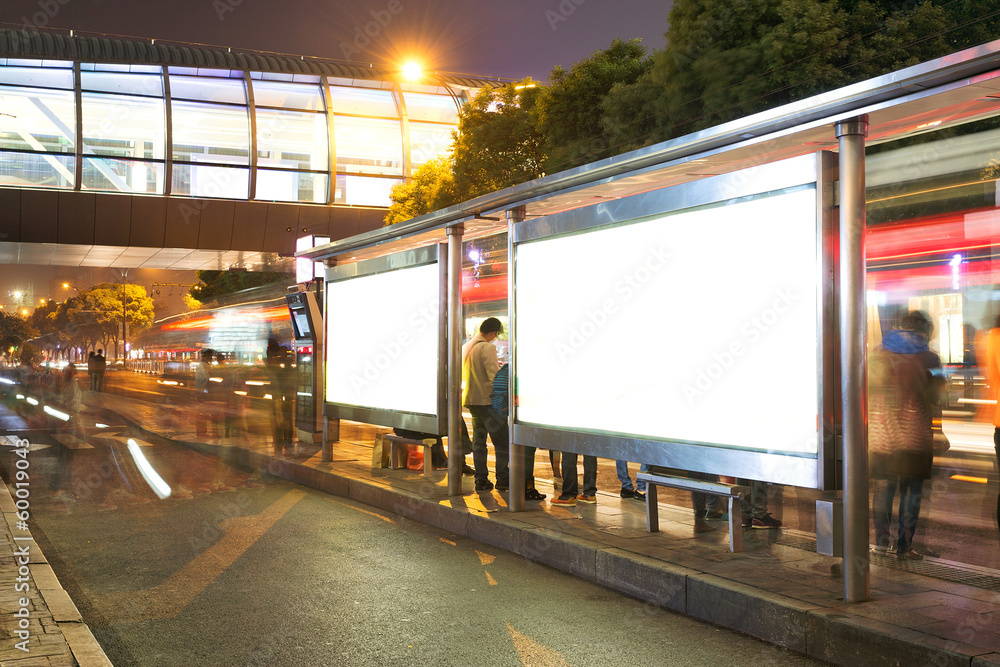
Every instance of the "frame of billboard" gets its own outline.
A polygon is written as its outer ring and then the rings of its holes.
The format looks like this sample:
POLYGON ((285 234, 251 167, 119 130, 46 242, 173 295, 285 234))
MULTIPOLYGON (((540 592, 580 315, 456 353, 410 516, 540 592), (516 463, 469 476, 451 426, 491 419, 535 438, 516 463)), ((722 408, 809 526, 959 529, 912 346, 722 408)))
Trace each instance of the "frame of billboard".
POLYGON ((837 160, 833 153, 815 153, 513 224, 511 313, 512 359, 517 399, 511 410, 513 443, 692 471, 821 489, 840 487, 835 415, 839 414, 835 357, 835 251, 837 223, 834 195, 837 160))
POLYGON ((446 322, 446 270, 444 246, 434 245, 329 268, 326 272, 326 386, 324 400, 324 414, 330 418, 344 419, 441 435, 447 431, 446 322))

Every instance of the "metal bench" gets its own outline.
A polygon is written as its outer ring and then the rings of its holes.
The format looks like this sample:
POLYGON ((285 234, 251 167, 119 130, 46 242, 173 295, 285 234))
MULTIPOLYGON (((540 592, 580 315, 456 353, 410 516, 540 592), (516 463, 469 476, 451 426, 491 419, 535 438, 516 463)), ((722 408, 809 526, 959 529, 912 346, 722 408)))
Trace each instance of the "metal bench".
POLYGON ((390 450, 389 459, 389 468, 394 469, 405 468, 408 454, 408 444, 423 447, 423 476, 428 479, 433 478, 434 469, 431 449, 436 442, 436 438, 429 438, 421 440, 401 437, 393 434, 385 434, 383 439, 389 443, 390 450))
POLYGON ((729 540, 730 552, 743 552, 742 514, 739 502, 750 491, 749 487, 710 481, 642 472, 638 472, 636 478, 646 482, 646 505, 647 527, 649 532, 659 532, 657 494, 657 485, 728 498, 729 530, 729 540))

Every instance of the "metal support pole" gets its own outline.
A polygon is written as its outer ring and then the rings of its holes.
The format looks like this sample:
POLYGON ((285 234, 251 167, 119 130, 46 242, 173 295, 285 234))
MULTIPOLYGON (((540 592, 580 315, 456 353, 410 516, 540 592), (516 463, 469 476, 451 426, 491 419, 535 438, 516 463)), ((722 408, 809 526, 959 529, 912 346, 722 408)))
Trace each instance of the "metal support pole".
POLYGON ((461 290, 462 244, 464 226, 460 224, 447 228, 448 250, 448 349, 448 439, 449 443, 448 460, 448 495, 453 496, 462 495, 462 469, 464 462, 464 456, 461 426, 462 415, 461 396, 462 367, 461 344, 463 333, 463 319, 461 290))
MULTIPOLYGON (((509 438, 509 509, 513 512, 525 511, 525 492, 526 491, 524 446, 514 444, 512 438, 509 438)), ((514 319, 513 307, 513 273, 509 270, 513 265, 512 251, 513 225, 525 220, 525 206, 519 206, 507 211, 508 253, 508 337, 512 353, 514 340, 512 336, 514 319)), ((508 427, 510 428, 514 412, 515 397, 513 376, 508 375, 508 384, 509 410, 508 427)))
POLYGON ((839 165, 840 247, 839 286, 841 393, 843 443, 844 597, 849 603, 870 600, 869 517, 868 503, 869 493, 866 417, 867 385, 866 333, 865 192, 865 141, 868 131, 868 116, 863 116, 836 124, 836 135, 839 141, 839 165))
POLYGON ((332 459, 332 442, 329 437, 329 417, 324 416, 322 420, 323 425, 322 432, 321 459, 322 462, 330 462, 332 459))

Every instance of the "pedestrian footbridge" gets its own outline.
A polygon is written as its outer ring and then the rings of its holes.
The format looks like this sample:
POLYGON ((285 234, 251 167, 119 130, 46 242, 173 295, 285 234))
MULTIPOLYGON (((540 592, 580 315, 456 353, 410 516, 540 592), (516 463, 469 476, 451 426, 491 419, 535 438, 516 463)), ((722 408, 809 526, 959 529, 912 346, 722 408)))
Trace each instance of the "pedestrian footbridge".
POLYGON ((490 80, 429 74, 416 81, 405 81, 400 72, 320 59, 177 45, 151 40, 123 40, 58 31, 0 29, 0 263, 219 270, 233 265, 254 267, 264 252, 290 256, 299 236, 343 238, 381 228, 391 188, 409 178, 415 169, 448 149, 461 104, 490 80))

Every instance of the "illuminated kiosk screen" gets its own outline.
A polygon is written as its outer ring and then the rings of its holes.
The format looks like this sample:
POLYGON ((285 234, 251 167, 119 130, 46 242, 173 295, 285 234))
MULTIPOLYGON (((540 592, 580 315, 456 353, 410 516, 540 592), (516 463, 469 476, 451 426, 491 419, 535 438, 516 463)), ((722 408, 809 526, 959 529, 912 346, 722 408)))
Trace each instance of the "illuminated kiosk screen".
POLYGON ((395 411, 437 415, 439 280, 439 266, 434 263, 340 280, 327 283, 327 313, 337 314, 328 318, 326 345, 327 355, 326 400, 333 403, 395 411))
POLYGON ((295 309, 292 312, 292 322, 294 326, 296 338, 299 339, 307 339, 311 337, 311 330, 309 324, 309 318, 305 310, 295 309))
POLYGON ((608 227, 525 242, 516 246, 516 370, 519 395, 516 422, 530 425, 806 456, 818 454, 817 198, 815 184, 728 203, 677 211, 608 227))

